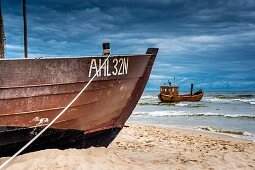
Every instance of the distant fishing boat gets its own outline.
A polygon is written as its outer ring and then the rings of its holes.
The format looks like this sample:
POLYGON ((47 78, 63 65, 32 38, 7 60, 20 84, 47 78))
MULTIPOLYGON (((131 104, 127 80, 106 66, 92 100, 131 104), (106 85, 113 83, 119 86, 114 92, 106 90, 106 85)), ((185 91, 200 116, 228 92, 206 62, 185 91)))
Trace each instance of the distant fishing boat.
POLYGON ((158 96, 159 100, 162 102, 179 102, 184 101, 193 102, 197 102, 201 100, 204 94, 204 93, 201 89, 198 91, 194 93, 193 92, 193 84, 191 84, 191 92, 187 94, 184 94, 180 95, 179 92, 179 87, 177 86, 172 86, 170 82, 168 86, 160 86, 160 92, 158 96))
MULTIPOLYGON (((19 59, 4 59, 4 33, 2 16, 1 14, 0 25, 1 25, 0 36, 1 40, 0 49, 1 58, 0 63, 0 156, 10 156, 16 152, 36 135, 66 107, 91 79, 94 75, 95 78, 88 87, 61 117, 22 153, 49 148, 56 148, 63 149, 72 147, 79 148, 86 148, 92 146, 108 146, 117 135, 123 127, 126 121, 131 114, 142 94, 149 77, 154 61, 159 48, 148 48, 146 54, 128 55, 111 55, 108 61, 105 60, 110 54, 110 43, 103 43, 103 55, 98 56, 61 58, 19 59), (105 65, 102 64, 106 61, 105 65)), ((27 50, 25 50, 25 57, 27 57, 27 50)))

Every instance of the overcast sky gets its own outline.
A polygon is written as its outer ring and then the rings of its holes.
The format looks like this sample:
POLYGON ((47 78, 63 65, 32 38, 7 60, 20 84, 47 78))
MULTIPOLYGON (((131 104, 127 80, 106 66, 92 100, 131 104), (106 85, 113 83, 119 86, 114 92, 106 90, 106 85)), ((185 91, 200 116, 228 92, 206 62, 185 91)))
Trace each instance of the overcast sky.
MULTIPOLYGON (((27 0, 27 8, 29 57, 95 55, 101 54, 101 44, 105 41, 110 41, 113 54, 128 53, 144 53, 148 47, 159 47, 160 50, 146 90, 157 90, 159 86, 168 80, 173 81, 174 76, 182 91, 188 90, 190 83, 195 83, 195 87, 207 90, 255 90, 255 0, 249 0, 100 0, 27 0)), ((7 58, 23 58, 23 31, 22 8, 22 0, 2 0, 6 39, 6 48, 7 58)))

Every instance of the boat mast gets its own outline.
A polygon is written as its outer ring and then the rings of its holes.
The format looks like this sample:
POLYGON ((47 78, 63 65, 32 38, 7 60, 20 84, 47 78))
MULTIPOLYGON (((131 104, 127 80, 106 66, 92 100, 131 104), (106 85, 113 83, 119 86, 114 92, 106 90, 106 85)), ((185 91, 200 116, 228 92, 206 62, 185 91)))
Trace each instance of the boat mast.
POLYGON ((23 0, 23 14, 24 28, 24 54, 25 58, 28 58, 27 43, 27 27, 26 12, 26 0, 23 0))
POLYGON ((1 4, 2 3, 1 0, 0 1, 0 58, 4 58, 5 54, 5 39, 4 26, 2 13, 1 4))

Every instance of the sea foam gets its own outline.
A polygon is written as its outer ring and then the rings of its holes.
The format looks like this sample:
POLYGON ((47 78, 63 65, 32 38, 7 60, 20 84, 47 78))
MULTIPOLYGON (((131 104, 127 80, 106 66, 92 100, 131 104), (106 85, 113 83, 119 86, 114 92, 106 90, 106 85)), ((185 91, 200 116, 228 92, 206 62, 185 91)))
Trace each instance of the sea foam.
POLYGON ((255 119, 255 115, 249 114, 231 114, 221 113, 205 112, 201 112, 193 113, 185 111, 166 110, 165 110, 159 110, 157 111, 138 112, 133 112, 133 115, 143 115, 155 117, 179 116, 215 116, 219 117, 234 118, 246 118, 255 119))
POLYGON ((232 97, 226 98, 210 97, 206 97, 202 100, 209 102, 222 103, 231 103, 238 102, 247 103, 253 105, 255 104, 255 98, 238 98, 232 97))

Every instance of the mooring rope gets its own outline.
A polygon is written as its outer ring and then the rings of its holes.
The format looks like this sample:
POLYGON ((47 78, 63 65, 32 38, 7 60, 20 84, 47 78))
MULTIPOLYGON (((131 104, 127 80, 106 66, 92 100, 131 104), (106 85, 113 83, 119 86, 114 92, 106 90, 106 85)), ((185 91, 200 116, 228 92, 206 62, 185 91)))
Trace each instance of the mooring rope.
POLYGON ((53 124, 56 120, 66 112, 66 110, 70 108, 70 107, 79 97, 86 89, 97 75, 98 75, 99 71, 101 71, 101 70, 109 59, 109 57, 112 55, 110 54, 109 54, 103 63, 96 72, 95 74, 90 80, 76 96, 62 111, 62 112, 57 115, 45 128, 41 131, 32 139, 18 151, 11 157, 0 166, 0 170, 2 169, 16 157, 30 145, 41 135, 53 124))

